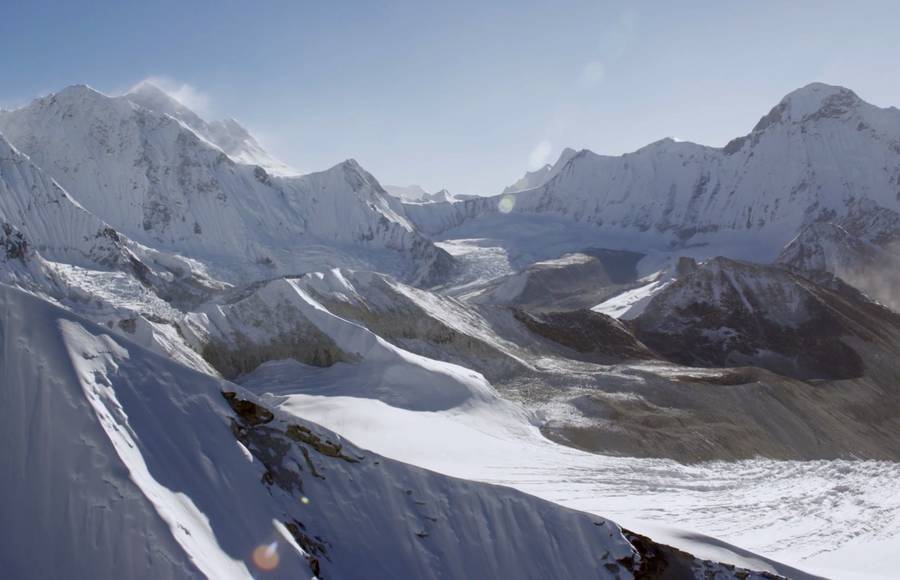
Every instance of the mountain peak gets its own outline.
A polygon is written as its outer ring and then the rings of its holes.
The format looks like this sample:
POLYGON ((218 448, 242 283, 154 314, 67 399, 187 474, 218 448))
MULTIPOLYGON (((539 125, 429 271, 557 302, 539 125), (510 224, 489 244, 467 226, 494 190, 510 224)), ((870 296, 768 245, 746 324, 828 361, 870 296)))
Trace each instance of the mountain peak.
POLYGON ((171 99, 171 97, 164 91, 150 80, 142 80, 128 91, 128 95, 138 95, 151 96, 163 98, 163 97, 171 99))
POLYGON ((754 132, 763 130, 770 126, 786 121, 796 123, 824 118, 838 118, 843 116, 863 102, 853 91, 844 87, 818 82, 814 82, 788 93, 768 114, 761 118, 753 130, 754 132))
POLYGON ((137 84, 125 95, 126 99, 144 108, 175 117, 185 122, 196 130, 205 123, 191 110, 178 100, 149 80, 144 80, 137 84))
POLYGON ((66 87, 50 96, 52 98, 68 100, 70 99, 79 100, 91 100, 99 98, 108 98, 108 96, 85 84, 74 84, 66 87))

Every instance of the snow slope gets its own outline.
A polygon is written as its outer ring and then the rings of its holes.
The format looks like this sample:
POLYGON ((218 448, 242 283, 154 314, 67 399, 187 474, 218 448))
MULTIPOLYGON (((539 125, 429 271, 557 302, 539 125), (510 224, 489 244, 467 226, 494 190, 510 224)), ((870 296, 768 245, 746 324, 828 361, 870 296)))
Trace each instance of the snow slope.
POLYGON ((565 148, 555 164, 546 164, 537 170, 526 172, 524 176, 503 190, 502 194, 508 194, 535 188, 541 186, 558 173, 561 168, 565 166, 568 161, 578 153, 572 148, 565 148))
MULTIPOLYGON (((355 440, 362 440, 379 453, 455 476, 510 485, 551 500, 601 513, 612 509, 639 534, 652 529, 680 548, 687 545, 685 529, 715 534, 726 542, 696 535, 692 548, 706 557, 801 579, 813 577, 770 559, 773 555, 799 562, 802 557, 827 552, 858 537, 869 541, 878 534, 866 522, 878 521, 890 526, 890 535, 898 532, 888 515, 896 504, 898 487, 881 469, 897 472, 893 464, 848 464, 847 495, 833 494, 820 483, 828 477, 828 461, 815 464, 767 461, 686 466, 672 461, 622 458, 591 454, 555 444, 541 436, 539 429, 502 408, 484 405, 429 412, 402 409, 349 391, 333 397, 326 382, 310 381, 310 370, 294 362, 268 363, 241 379, 241 385, 291 415, 308 417, 355 440), (847 527, 838 535, 834 530, 846 517, 847 527), (755 549, 756 553, 729 545, 727 541, 755 549), (841 511, 833 513, 828 507, 840 505, 841 511), (663 522, 679 528, 662 528, 663 522), (862 495, 867 501, 855 502, 862 495)), ((857 563, 837 558, 836 565, 854 569, 857 563)))
POLYGON ((317 301, 306 287, 310 282, 304 279, 280 279, 266 284, 249 296, 232 303, 209 305, 204 312, 189 315, 186 321, 186 331, 213 353, 212 360, 227 360, 231 357, 247 357, 249 352, 262 352, 266 358, 252 358, 236 369, 251 372, 260 362, 289 357, 324 368, 311 368, 318 384, 326 385, 329 393, 336 396, 348 392, 373 398, 401 408, 434 411, 456 407, 466 403, 487 401, 500 405, 501 401, 484 377, 469 369, 417 355, 389 343, 365 327, 334 314, 317 301))
POLYGON ((271 175, 285 176, 300 175, 297 170, 276 159, 266 152, 251 134, 234 119, 227 119, 208 123, 196 114, 149 81, 143 81, 129 91, 124 97, 136 104, 148 109, 173 116, 183 122, 201 136, 217 146, 236 162, 263 167, 271 175))
POLYGON ((387 195, 375 179, 351 159, 328 170, 299 177, 277 177, 258 166, 240 164, 181 119, 197 122, 180 108, 177 117, 135 104, 136 96, 109 97, 85 86, 73 86, 0 116, 0 131, 47 173, 57 180, 81 205, 130 238, 153 248, 175 252, 203 261, 226 280, 256 279, 343 264, 376 268, 419 282, 442 275, 450 267, 450 257, 421 236, 404 216, 402 203, 387 195))
MULTIPOLYGON (((6 499, 0 508, 0 561, 13 578, 195 578, 298 577, 361 578, 406 577, 631 578, 644 559, 614 524, 504 488, 453 479, 368 453, 301 419, 268 412, 235 385, 178 366, 71 314, 7 286, 0 286, 0 331, 3 398, 0 426, 7 468, 0 470, 0 489, 6 499)), ((670 561, 700 578, 707 571, 718 571, 722 578, 737 577, 722 566, 669 554, 670 561)))

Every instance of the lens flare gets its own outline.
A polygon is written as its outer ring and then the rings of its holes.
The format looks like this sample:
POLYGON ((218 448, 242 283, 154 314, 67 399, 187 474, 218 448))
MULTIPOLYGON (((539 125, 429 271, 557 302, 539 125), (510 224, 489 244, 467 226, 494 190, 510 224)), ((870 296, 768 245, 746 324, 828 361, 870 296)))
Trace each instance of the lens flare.
POLYGON ((513 209, 515 205, 515 196, 507 195, 502 197, 498 204, 498 208, 501 213, 510 213, 513 209))
POLYGON ((277 549, 277 542, 258 546, 254 551, 252 557, 253 561, 257 568, 264 571, 271 571, 278 567, 279 561, 279 557, 277 549))

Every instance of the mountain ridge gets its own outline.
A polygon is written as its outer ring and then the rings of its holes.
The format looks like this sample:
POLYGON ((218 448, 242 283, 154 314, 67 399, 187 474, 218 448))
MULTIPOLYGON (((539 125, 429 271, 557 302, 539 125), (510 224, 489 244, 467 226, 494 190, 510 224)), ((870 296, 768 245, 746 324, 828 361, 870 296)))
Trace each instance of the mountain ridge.
MULTIPOLYGON (((189 109, 177 110, 179 118, 135 104, 129 97, 110 97, 79 84, 0 116, 0 132, 70 192, 83 206, 131 238, 151 247, 182 253, 209 263, 221 277, 269 277, 276 273, 296 273, 333 264, 379 267, 406 279, 425 281, 439 276, 451 267, 452 258, 418 233, 405 217, 402 204, 386 194, 376 179, 351 159, 324 171, 297 177, 277 177, 259 166, 238 163, 188 125, 183 119, 198 123, 189 109)), ((171 99, 163 104, 176 107, 171 99)))

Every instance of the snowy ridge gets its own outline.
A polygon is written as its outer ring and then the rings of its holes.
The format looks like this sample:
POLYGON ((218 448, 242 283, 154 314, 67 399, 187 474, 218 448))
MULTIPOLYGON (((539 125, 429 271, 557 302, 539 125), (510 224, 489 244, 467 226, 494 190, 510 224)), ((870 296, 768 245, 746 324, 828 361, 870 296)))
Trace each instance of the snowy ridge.
POLYGON ((502 193, 505 194, 516 193, 541 186, 557 174, 565 165, 569 160, 577 154, 576 150, 569 148, 565 148, 555 164, 547 164, 540 168, 534 171, 526 172, 524 176, 511 185, 505 188, 502 193))
POLYGON ((481 374, 459 366, 426 358, 396 347, 361 325, 332 314, 305 290, 303 280, 281 279, 267 284, 249 296, 231 304, 211 305, 202 313, 187 315, 186 329, 198 343, 206 345, 207 355, 218 361, 244 356, 253 348, 267 354, 265 360, 252 357, 239 371, 252 371, 259 363, 280 358, 292 358, 315 365, 307 368, 308 372, 319 376, 319 384, 329 384, 328 394, 373 398, 401 408, 435 411, 480 402, 501 403, 495 391, 481 374))
POLYGON ((75 264, 114 267, 128 262, 129 252, 117 233, 79 205, 53 180, 48 177, 25 156, 15 149, 0 134, 0 222, 7 224, 19 232, 31 250, 37 251, 49 258, 70 262, 75 264))
POLYGON ((208 123, 196 114, 149 81, 142 81, 124 96, 136 104, 151 110, 171 116, 183 122, 202 137, 218 147, 232 159, 239 163, 260 166, 273 175, 283 176, 300 175, 298 171, 276 159, 266 152, 251 134, 234 119, 227 119, 208 123))
POLYGON ((353 272, 334 269, 323 273, 311 273, 295 280, 296 284, 305 289, 321 304, 335 314, 364 326, 390 342, 404 349, 426 357, 462 365, 485 374, 490 379, 516 372, 529 365, 520 347, 498 336, 496 329, 472 305, 441 294, 409 286, 383 274, 370 272, 353 272))
POLYGON ((393 577, 508 577, 631 578, 647 558, 669 558, 699 577, 714 569, 725 578, 738 577, 726 568, 649 544, 640 555, 614 524, 506 489, 449 478, 367 453, 310 423, 263 409, 238 387, 175 365, 72 315, 8 287, 0 286, 0 328, 4 398, 0 424, 11 468, 0 471, 0 488, 5 496, 0 557, 14 577, 231 578, 266 572, 269 578, 294 578, 311 574, 330 578, 393 577), (24 560, 20 555, 35 545, 45 545, 42 558, 24 560), (228 403, 221 391, 233 392, 228 403), (80 493, 70 493, 74 481, 80 493))
MULTIPOLYGON (((897 192, 900 187, 900 110, 873 107, 847 89, 816 83, 788 94, 751 132, 720 149, 666 139, 619 157, 601 156, 586 150, 576 153, 542 186, 512 194, 506 208, 513 213, 555 216, 596 226, 594 242, 630 235, 638 243, 630 248, 657 248, 703 244, 753 247, 757 260, 768 261, 807 224, 845 215, 850 201, 866 198, 887 209, 900 210, 897 192)), ((501 196, 448 205, 425 206, 410 214, 422 230, 436 235, 476 218, 500 212, 501 196)))
POLYGON ((260 167, 237 163, 180 119, 135 104, 129 97, 109 97, 83 86, 73 86, 0 117, 0 130, 91 212, 134 240, 161 250, 174 251, 202 261, 227 280, 243 277, 264 278, 340 264, 375 267, 412 280, 426 281, 444 274, 450 267, 450 257, 421 236, 405 218, 401 203, 387 195, 375 179, 351 159, 326 171, 299 177, 275 177, 260 167))

